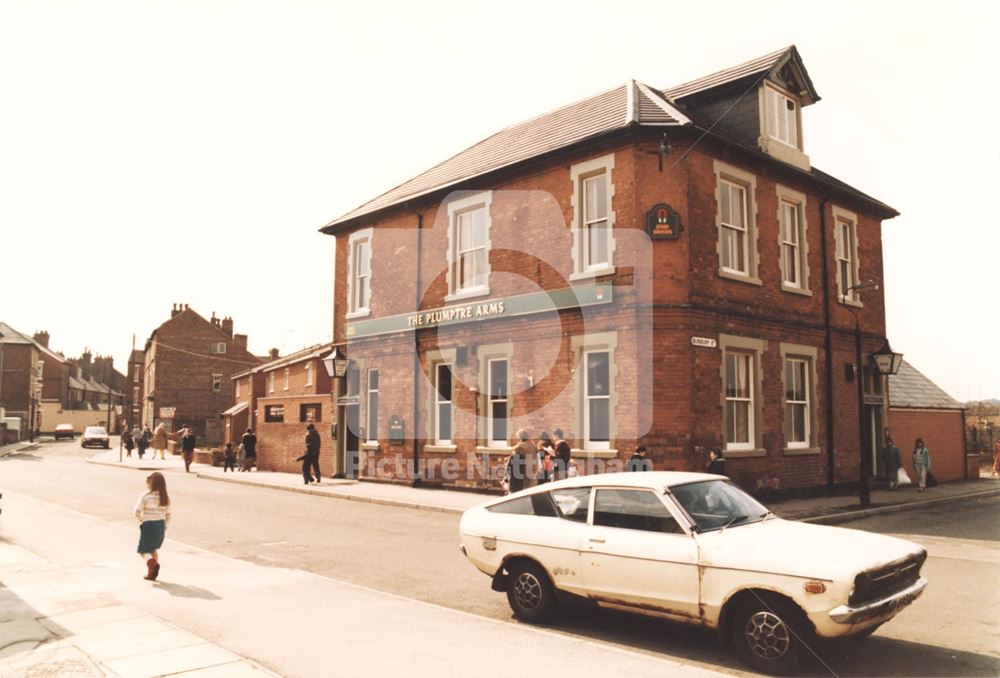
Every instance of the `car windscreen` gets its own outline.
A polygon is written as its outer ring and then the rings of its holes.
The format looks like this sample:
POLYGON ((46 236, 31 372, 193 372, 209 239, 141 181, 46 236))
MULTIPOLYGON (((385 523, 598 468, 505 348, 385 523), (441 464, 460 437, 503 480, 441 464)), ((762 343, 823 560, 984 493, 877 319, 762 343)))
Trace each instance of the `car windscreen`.
POLYGON ((708 480, 670 487, 670 492, 681 506, 694 521, 699 533, 762 520, 769 513, 766 508, 750 496, 726 480, 708 480))
POLYGON ((105 429, 101 427, 87 427, 85 431, 85 435, 108 435, 105 429))

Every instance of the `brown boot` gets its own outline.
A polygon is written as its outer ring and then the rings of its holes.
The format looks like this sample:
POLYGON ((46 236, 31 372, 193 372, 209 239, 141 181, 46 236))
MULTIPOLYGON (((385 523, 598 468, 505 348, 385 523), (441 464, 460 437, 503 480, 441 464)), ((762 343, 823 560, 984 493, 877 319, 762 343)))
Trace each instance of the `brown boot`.
POLYGON ((143 579, 150 580, 155 580, 154 571, 157 565, 156 561, 150 557, 146 562, 147 566, 147 574, 143 579))

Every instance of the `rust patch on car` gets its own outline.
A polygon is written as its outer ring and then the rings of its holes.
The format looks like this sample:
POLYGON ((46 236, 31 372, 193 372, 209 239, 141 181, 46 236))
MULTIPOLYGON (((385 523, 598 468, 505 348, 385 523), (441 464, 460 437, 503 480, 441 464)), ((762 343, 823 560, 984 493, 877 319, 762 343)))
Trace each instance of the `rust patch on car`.
POLYGON ((601 603, 654 613, 666 614, 676 617, 682 617, 692 619, 698 619, 698 617, 687 612, 681 611, 666 607, 654 605, 646 603, 632 602, 614 598, 602 597, 594 597, 593 599, 601 603))

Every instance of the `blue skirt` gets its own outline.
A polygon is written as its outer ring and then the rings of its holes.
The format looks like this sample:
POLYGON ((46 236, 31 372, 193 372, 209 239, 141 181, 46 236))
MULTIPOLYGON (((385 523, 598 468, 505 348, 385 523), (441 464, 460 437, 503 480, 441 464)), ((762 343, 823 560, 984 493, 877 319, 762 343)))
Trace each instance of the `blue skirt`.
POLYGON ((162 545, 165 535, 165 520, 156 520, 154 521, 145 521, 140 524, 140 537, 137 549, 137 552, 141 554, 149 554, 159 549, 162 545))

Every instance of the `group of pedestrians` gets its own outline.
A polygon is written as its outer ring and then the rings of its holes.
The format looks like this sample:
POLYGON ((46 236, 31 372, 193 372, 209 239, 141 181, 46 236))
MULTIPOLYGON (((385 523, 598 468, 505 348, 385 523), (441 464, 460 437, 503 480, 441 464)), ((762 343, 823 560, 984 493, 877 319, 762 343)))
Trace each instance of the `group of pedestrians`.
POLYGON ((126 427, 122 435, 122 443, 127 452, 127 456, 131 457, 134 449, 138 456, 141 460, 148 449, 152 449, 152 458, 156 459, 158 453, 161 459, 165 460, 169 439, 179 437, 182 433, 172 434, 167 431, 165 424, 161 422, 151 431, 148 424, 141 428, 137 425, 130 429, 126 427))
POLYGON ((508 492, 515 492, 534 485, 577 475, 577 468, 571 457, 571 448, 561 429, 555 429, 554 436, 545 431, 541 432, 536 440, 532 441, 529 432, 525 429, 519 429, 515 434, 514 448, 506 463, 504 480, 508 492))
MULTIPOLYGON (((912 482, 902 465, 900 449, 895 445, 892 437, 886 437, 886 444, 882 451, 883 463, 890 491, 894 491, 898 487, 912 482)), ((911 458, 913 471, 917 477, 919 491, 923 492, 927 486, 929 478, 933 479, 931 472, 931 460, 930 453, 922 438, 916 438, 911 458)))
POLYGON ((224 473, 228 471, 236 472, 236 465, 238 461, 240 472, 250 472, 256 464, 256 456, 257 437, 250 428, 247 428, 238 446, 238 451, 234 451, 231 442, 227 442, 224 449, 224 473))

